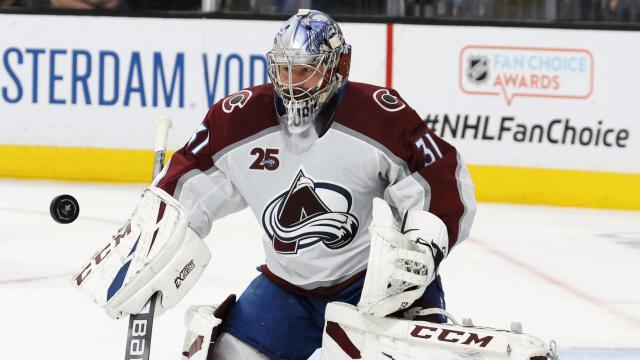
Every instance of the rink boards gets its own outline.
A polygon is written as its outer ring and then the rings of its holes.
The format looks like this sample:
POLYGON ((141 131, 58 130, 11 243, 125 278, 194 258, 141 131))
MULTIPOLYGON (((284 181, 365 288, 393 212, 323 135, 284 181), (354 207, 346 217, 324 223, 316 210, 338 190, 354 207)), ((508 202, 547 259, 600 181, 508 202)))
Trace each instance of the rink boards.
MULTIPOLYGON (((629 90, 640 75, 632 71, 640 58, 640 48, 627 46, 638 41, 638 32, 419 25, 344 23, 343 32, 354 49, 350 79, 395 88, 437 134, 458 147, 470 167, 479 200, 628 209, 640 209, 640 141, 637 136, 640 126, 635 113, 636 92, 629 90)), ((19 15, 1 14, 0 33, 12 35, 0 40, 0 176, 112 182, 146 182, 153 143, 153 122, 158 116, 170 115, 175 125, 169 138, 169 149, 182 147, 202 119, 210 104, 242 88, 267 82, 265 53, 280 22, 236 20, 19 15)))

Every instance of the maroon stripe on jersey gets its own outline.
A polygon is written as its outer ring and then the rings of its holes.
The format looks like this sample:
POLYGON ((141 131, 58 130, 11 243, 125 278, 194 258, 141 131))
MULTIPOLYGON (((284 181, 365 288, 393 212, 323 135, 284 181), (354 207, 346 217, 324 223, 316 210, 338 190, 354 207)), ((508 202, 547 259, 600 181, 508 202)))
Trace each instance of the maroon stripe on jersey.
POLYGON ((361 278, 365 276, 366 271, 362 271, 337 284, 326 287, 319 287, 311 290, 307 290, 290 283, 271 272, 265 263, 258 268, 262 274, 275 284, 284 289, 296 295, 308 297, 329 298, 343 290, 354 283, 361 278))
POLYGON ((327 321, 326 327, 325 331, 340 347, 347 355, 353 359, 361 359, 362 357, 360 351, 351 340, 346 333, 342 327, 337 323, 331 321, 327 321))

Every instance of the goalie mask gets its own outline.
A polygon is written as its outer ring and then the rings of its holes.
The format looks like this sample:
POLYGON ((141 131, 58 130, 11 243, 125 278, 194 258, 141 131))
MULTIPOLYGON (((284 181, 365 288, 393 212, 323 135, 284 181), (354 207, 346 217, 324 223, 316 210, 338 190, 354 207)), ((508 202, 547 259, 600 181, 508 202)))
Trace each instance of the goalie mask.
POLYGON ((276 105, 279 109, 279 120, 286 136, 304 148, 309 145, 325 131, 326 121, 322 121, 319 115, 334 96, 347 81, 350 63, 351 47, 347 45, 340 29, 335 21, 326 14, 315 10, 301 9, 282 26, 276 35, 272 49, 267 53, 269 77, 277 94, 276 105))

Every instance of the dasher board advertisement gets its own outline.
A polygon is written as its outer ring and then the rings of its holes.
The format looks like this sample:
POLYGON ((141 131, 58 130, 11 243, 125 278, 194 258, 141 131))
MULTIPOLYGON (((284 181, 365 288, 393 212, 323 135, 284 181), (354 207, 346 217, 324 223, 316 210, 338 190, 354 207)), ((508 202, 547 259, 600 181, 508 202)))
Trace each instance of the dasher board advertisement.
MULTIPOLYGON (((209 106, 218 100, 246 87, 262 84, 268 81, 266 53, 271 49, 274 37, 282 23, 278 21, 233 20, 21 15, 0 14, 0 34, 12 34, 0 38, 0 144, 128 149, 152 149, 153 142, 150 136, 155 118, 168 115, 175 122, 169 141, 169 149, 175 149, 184 144, 203 119, 209 106)), ((346 24, 342 26, 346 39, 355 48, 350 79, 382 85, 385 79, 385 24, 346 24)))
POLYGON ((640 74, 634 70, 640 60, 640 47, 628 46, 640 42, 640 32, 551 29, 396 25, 394 31, 394 85, 436 133, 463 149, 467 160, 470 164, 631 173, 640 173, 640 122, 637 111, 638 95, 631 87, 640 80, 640 74))

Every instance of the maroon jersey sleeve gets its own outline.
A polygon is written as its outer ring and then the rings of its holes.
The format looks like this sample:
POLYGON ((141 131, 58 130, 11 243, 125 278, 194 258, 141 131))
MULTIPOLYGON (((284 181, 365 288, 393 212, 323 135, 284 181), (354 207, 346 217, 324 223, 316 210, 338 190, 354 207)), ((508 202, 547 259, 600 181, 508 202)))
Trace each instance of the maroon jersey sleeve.
MULTIPOLYGON (((425 209, 439 217, 446 224, 447 228, 450 249, 456 244, 463 241, 468 236, 475 212, 475 204, 474 187, 467 169, 460 154, 455 147, 440 138, 428 128, 413 109, 408 109, 405 114, 407 127, 402 133, 404 148, 403 158, 406 162, 410 173, 409 178, 423 187, 425 191, 425 209)), ((395 184, 391 184, 389 190, 400 189, 397 193, 402 197, 412 195, 402 193, 403 179, 395 184)))
POLYGON ((225 173, 216 167, 213 160, 214 150, 213 142, 216 136, 215 132, 220 104, 218 103, 209 110, 204 120, 184 146, 173 154, 166 167, 157 177, 152 184, 172 195, 177 200, 187 209, 189 217, 189 226, 203 239, 209 232, 214 221, 226 215, 240 210, 247 206, 245 201, 225 173))
POLYGON ((344 111, 355 115, 343 124, 362 134, 386 154, 388 165, 383 167, 380 175, 390 183, 384 193, 386 200, 402 214, 411 208, 420 208, 428 211, 439 217, 447 226, 450 248, 464 240, 468 236, 475 212, 475 199, 473 185, 470 176, 461 156, 455 147, 440 138, 430 130, 416 112, 410 108, 395 90, 380 88, 365 84, 351 83, 352 91, 344 96, 344 111))
POLYGON ((210 130, 212 126, 216 111, 217 104, 210 108, 201 124, 196 130, 187 143, 173 154, 167 165, 154 181, 154 185, 175 197, 179 196, 176 192, 177 185, 181 178, 190 172, 194 171, 203 173, 213 168, 213 164, 211 142, 212 135, 210 130))

